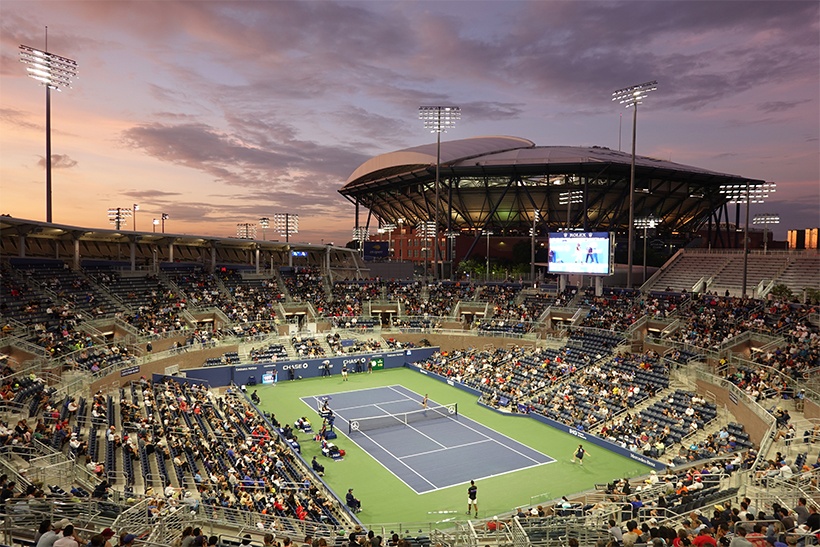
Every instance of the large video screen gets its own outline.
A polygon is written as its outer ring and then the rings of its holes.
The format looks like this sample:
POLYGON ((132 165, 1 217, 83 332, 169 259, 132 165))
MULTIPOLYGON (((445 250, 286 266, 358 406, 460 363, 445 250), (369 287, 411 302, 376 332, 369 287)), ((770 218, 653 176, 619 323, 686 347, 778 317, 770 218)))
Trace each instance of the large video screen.
POLYGON ((563 274, 612 275, 612 252, 613 248, 611 234, 607 232, 560 232, 549 234, 549 248, 548 269, 550 273, 563 274))

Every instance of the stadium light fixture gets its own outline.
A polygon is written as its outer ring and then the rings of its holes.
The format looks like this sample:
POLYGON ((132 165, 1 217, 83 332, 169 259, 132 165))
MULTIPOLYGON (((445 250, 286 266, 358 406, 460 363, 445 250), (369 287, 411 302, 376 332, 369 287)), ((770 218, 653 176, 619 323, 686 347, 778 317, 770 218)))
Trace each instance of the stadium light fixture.
POLYGON ((776 183, 770 183, 752 184, 748 181, 744 184, 739 184, 721 185, 719 189, 720 193, 725 195, 728 203, 745 204, 745 215, 744 238, 743 252, 744 256, 743 263, 742 288, 741 292, 743 297, 747 296, 748 261, 749 243, 748 239, 749 227, 750 203, 764 203, 771 193, 776 192, 776 183))
POLYGON ((566 232, 569 232, 571 228, 571 208, 572 204, 583 204, 583 190, 573 190, 571 191, 564 191, 559 194, 559 205, 567 205, 567 215, 566 232))
POLYGON ((359 249, 362 254, 363 252, 363 244, 369 237, 369 228, 362 226, 354 227, 352 232, 352 236, 354 240, 359 242, 359 249))
POLYGON ((655 218, 651 215, 637 218, 634 221, 636 228, 642 228, 644 233, 643 234, 643 272, 642 285, 646 283, 647 277, 647 229, 655 229, 660 220, 655 218))
POLYGON ((109 222, 115 226, 115 229, 119 231, 126 219, 132 216, 132 210, 128 208, 122 208, 119 207, 115 208, 108 208, 108 216, 109 222))
POLYGON ((161 213, 161 232, 165 234, 165 221, 169 219, 169 214, 165 213, 161 213))
POLYGON ((267 240, 266 239, 266 231, 267 229, 270 225, 270 219, 267 217, 262 217, 258 220, 259 224, 262 228, 263 234, 263 241, 267 240))
POLYGON ((762 213, 754 216, 752 220, 753 224, 758 225, 764 225, 764 254, 767 253, 768 235, 768 229, 769 225, 778 224, 780 223, 780 218, 779 214, 773 213, 762 213))
POLYGON ((153 218, 152 223, 152 232, 155 233, 156 231, 156 227, 160 224, 160 220, 156 218, 153 218))
POLYGON ((244 223, 237 223, 237 229, 236 234, 238 238, 243 239, 250 239, 252 240, 256 238, 256 225, 253 223, 246 222, 244 223))
POLYGON ((279 234, 284 236, 286 242, 288 244, 290 235, 298 233, 299 215, 291 213, 276 213, 273 215, 274 223, 274 228, 279 234))
POLYGON ((495 232, 488 230, 485 231, 486 239, 486 263, 485 282, 489 282, 490 262, 490 236, 495 234, 493 233, 495 232))
POLYGON ((56 55, 48 52, 46 26, 46 47, 44 51, 25 45, 19 45, 20 61, 25 64, 28 75, 46 87, 46 217, 46 222, 51 223, 53 218, 52 211, 52 172, 51 137, 51 89, 58 91, 70 88, 72 78, 77 76, 77 64, 74 60, 56 55))
POLYGON ((392 260, 391 259, 392 254, 392 232, 396 230, 396 225, 391 223, 387 223, 377 230, 380 234, 387 233, 388 235, 388 261, 392 260))
POLYGON ((417 235, 424 239, 426 246, 424 249, 425 255, 424 254, 425 264, 425 284, 427 283, 428 271, 430 267, 430 258, 431 260, 430 252, 432 244, 432 239, 436 237, 437 233, 437 225, 434 221, 421 222, 417 227, 417 235))
POLYGON ((403 226, 405 219, 401 217, 397 219, 398 226, 397 229, 400 236, 402 236, 401 239, 402 243, 399 246, 399 261, 403 260, 403 243, 405 238, 403 236, 403 226))
POLYGON ((636 129, 638 105, 642 103, 649 93, 657 89, 657 80, 617 90, 612 93, 612 101, 616 101, 627 108, 632 107, 633 111, 632 146, 630 176, 628 223, 628 256, 627 287, 632 288, 633 252, 634 228, 634 209, 636 146, 636 129))
MULTIPOLYGON (((423 121, 424 127, 435 133, 437 137, 435 183, 435 214, 434 218, 436 229, 434 236, 436 244, 435 251, 436 279, 440 279, 439 262, 440 248, 438 234, 438 225, 440 218, 439 209, 440 205, 439 190, 441 156, 440 151, 441 133, 455 127, 456 121, 460 120, 461 114, 460 106, 419 106, 419 119, 423 121)), ((451 230, 449 214, 446 225, 447 231, 451 230)))
POLYGON ((133 214, 132 218, 133 220, 133 229, 136 233, 136 212, 139 211, 139 205, 135 203, 134 203, 132 208, 133 214))
POLYGON ((530 278, 534 285, 535 282, 535 260, 536 238, 536 228, 537 224, 540 219, 540 211, 537 209, 533 209, 533 221, 531 231, 531 265, 530 278))

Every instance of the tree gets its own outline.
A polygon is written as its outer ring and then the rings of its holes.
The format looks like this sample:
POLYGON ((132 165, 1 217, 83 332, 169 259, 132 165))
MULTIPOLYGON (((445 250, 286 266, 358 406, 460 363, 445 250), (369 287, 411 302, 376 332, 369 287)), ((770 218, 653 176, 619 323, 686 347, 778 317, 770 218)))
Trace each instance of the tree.
POLYGON ((793 294, 790 288, 784 284, 778 284, 773 286, 770 292, 772 295, 781 300, 791 301, 793 297, 793 294))

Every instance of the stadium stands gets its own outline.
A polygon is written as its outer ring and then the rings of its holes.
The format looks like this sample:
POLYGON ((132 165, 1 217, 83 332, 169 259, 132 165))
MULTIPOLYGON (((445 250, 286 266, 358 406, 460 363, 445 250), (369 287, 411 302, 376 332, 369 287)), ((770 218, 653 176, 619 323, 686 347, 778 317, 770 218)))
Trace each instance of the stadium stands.
MULTIPOLYGON (((315 269, 298 269, 267 277, 226 270, 213 275, 189 265, 135 277, 98 264, 84 271, 69 270, 61 260, 4 261, 0 263, 3 333, 7 347, 31 343, 45 349, 57 368, 87 378, 145 361, 144 343, 176 335, 191 352, 226 335, 246 340, 255 346, 200 360, 205 366, 239 364, 374 351, 413 345, 397 338, 401 330, 437 333, 448 319, 456 320, 459 303, 486 304, 491 316, 461 330, 469 334, 517 335, 496 347, 445 349, 418 365, 482 393, 482 402, 504 412, 539 414, 675 466, 661 483, 687 486, 641 490, 643 509, 627 514, 645 524, 652 518, 676 523, 696 509, 707 512, 717 503, 738 498, 728 474, 755 464, 755 432, 725 415, 711 398, 679 383, 672 372, 717 350, 725 361, 709 369, 759 402, 769 402, 770 416, 787 432, 789 420, 778 406, 795 400, 818 364, 820 335, 816 306, 724 295, 737 292, 737 256, 719 255, 707 271, 693 272, 701 255, 683 253, 654 280, 653 287, 679 289, 644 293, 629 291, 547 293, 512 283, 485 284, 442 282, 426 286, 414 282, 370 280, 330 282, 315 269), (281 303, 313 305, 329 333, 276 336, 281 303), (573 303, 569 337, 548 348, 537 338, 538 320, 547 309, 559 309, 573 303), (660 354, 634 342, 647 331, 631 332, 643 317, 666 322, 662 339, 671 345, 660 354), (377 320, 364 315, 368 300, 397 301, 401 310, 388 337, 377 320), (119 318, 133 325, 138 333, 102 338, 86 321, 119 318), (230 320, 221 330, 197 329, 189 310, 217 308, 230 320), (704 276, 721 294, 691 295, 691 287, 704 276), (750 340, 758 335, 763 342, 733 349, 732 339, 750 340), (351 327, 369 332, 355 336, 332 329, 351 327), (694 465, 698 472, 674 470, 694 465)), ((64 500, 73 487, 76 496, 94 497, 95 487, 105 481, 118 496, 152 500, 152 518, 167 518, 173 506, 240 526, 252 515, 263 523, 306 522, 318 526, 347 526, 354 522, 305 464, 281 430, 247 404, 243 396, 175 382, 154 385, 145 379, 95 393, 63 389, 47 367, 28 374, 9 366, 3 373, 3 418, 15 417, 0 433, 4 456, 15 462, 30 460, 41 444, 87 470, 82 482, 54 485, 31 499, 64 500)), ((557 541, 617 513, 619 525, 627 520, 624 495, 612 491, 598 499, 590 495, 550 514, 528 511, 521 525, 533 542, 557 541)), ((787 283, 791 287, 814 282, 817 264, 807 257, 753 257, 752 277, 787 283)), ((813 452, 801 449, 751 472, 755 476, 788 467, 796 471, 815 461, 813 452)), ((810 449, 813 424, 799 424, 787 441, 800 443, 803 430, 810 449)), ((101 505, 94 510, 112 522, 127 506, 101 505)), ((21 484, 14 494, 24 494, 32 484, 21 484)), ((431 540, 420 535, 412 540, 424 546, 431 540)))

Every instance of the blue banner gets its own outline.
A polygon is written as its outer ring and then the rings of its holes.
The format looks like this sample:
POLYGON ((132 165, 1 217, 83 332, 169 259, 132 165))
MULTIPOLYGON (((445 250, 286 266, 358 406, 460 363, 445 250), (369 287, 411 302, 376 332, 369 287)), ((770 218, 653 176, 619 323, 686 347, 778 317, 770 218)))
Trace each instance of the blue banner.
POLYGON ((364 259, 385 258, 389 257, 389 246, 387 242, 375 241, 364 241, 364 259))

